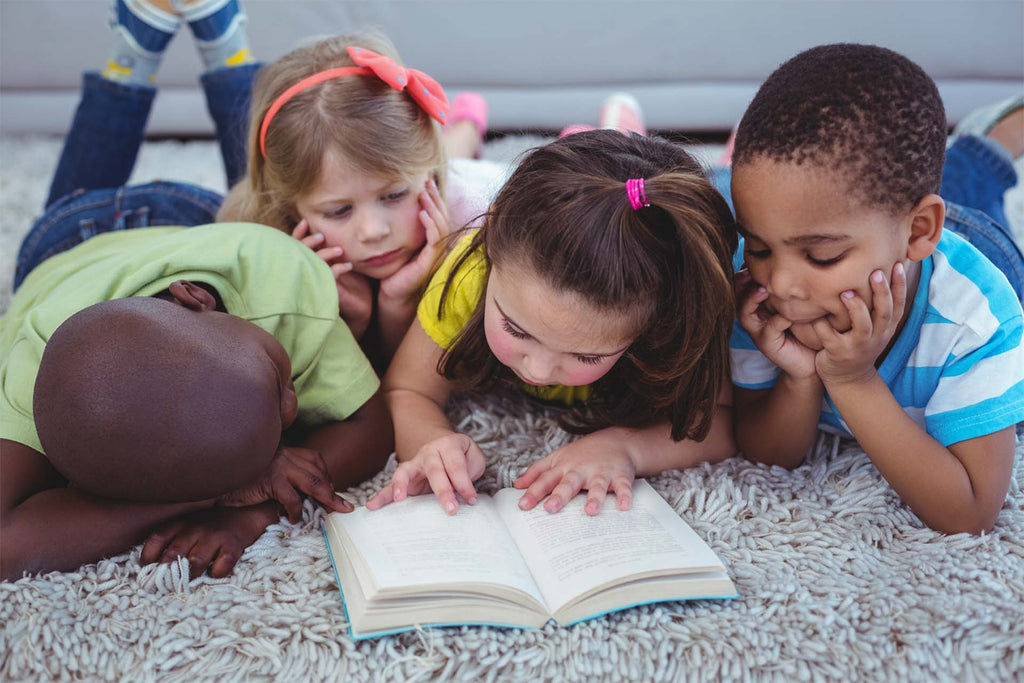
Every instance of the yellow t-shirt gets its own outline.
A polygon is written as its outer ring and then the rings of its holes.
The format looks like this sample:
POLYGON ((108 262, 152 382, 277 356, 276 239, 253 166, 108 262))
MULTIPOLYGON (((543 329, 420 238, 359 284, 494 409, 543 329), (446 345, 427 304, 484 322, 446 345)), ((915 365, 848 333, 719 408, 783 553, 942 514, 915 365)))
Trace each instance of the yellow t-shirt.
MULTIPOLYGON (((484 292, 487 274, 485 257, 481 249, 470 255, 456 273, 439 317, 439 306, 444 286, 458 261, 468 250, 475 231, 460 238, 433 276, 418 306, 417 317, 425 332, 443 349, 449 349, 459 333, 468 322, 484 292)), ((585 403, 590 395, 590 386, 572 386, 560 385, 536 386, 520 383, 521 387, 525 392, 543 400, 570 405, 585 403)))
POLYGON ((73 314, 93 304, 112 299, 158 294, 179 278, 205 283, 216 289, 228 312, 256 324, 276 338, 289 354, 299 406, 298 424, 304 427, 345 419, 370 398, 379 386, 378 378, 344 322, 339 318, 336 286, 329 267, 310 250, 286 234, 264 226, 226 223, 190 228, 170 227, 133 229, 98 235, 70 250, 47 259, 29 274, 11 301, 9 309, 0 321, 0 436, 42 451, 33 421, 32 400, 35 379, 44 347, 55 329, 73 314))

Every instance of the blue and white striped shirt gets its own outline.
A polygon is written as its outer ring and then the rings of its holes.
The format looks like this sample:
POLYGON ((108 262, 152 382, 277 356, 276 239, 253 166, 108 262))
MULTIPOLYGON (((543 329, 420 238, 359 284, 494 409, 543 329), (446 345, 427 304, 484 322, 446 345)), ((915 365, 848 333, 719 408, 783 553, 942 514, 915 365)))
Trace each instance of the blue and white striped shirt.
MULTIPOLYGON (((1003 273, 960 236, 945 230, 933 255, 923 261, 914 302, 903 329, 878 371, 898 402, 911 418, 944 446, 995 432, 1024 420, 1024 326, 1020 304, 1003 273)), ((780 370, 760 352, 737 322, 730 340, 733 384, 746 389, 764 389, 773 386, 780 370)), ((826 392, 819 420, 819 428, 849 436, 849 429, 826 392)))

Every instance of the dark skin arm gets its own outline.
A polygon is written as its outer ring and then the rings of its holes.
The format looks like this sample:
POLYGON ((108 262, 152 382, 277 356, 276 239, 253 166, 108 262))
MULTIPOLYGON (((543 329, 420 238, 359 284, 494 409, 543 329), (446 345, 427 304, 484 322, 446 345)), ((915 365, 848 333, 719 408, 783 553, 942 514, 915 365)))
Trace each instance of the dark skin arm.
MULTIPOLYGON (((278 507, 272 500, 244 507, 220 507, 196 512, 162 525, 151 534, 143 547, 141 563, 170 562, 181 556, 187 557, 192 578, 208 571, 211 577, 218 578, 229 574, 245 549, 259 538, 268 526, 279 521, 278 507)), ((301 447, 317 451, 324 459, 335 489, 342 489, 358 483, 375 474, 382 468, 393 449, 393 432, 389 413, 379 392, 345 421, 329 423, 313 429, 298 440, 301 447)))
POLYGON ((120 553, 141 541, 153 526, 184 514, 212 507, 213 500, 185 503, 168 504, 136 503, 103 499, 70 487, 42 454, 27 446, 10 440, 0 440, 0 573, 5 581, 17 579, 25 572, 53 570, 72 570, 88 562, 120 553))
POLYGON ((336 489, 343 489, 359 483, 379 472, 394 449, 394 434, 390 414, 382 395, 379 390, 345 421, 329 423, 316 428, 301 437, 299 445, 319 452, 326 464, 332 481, 336 489))

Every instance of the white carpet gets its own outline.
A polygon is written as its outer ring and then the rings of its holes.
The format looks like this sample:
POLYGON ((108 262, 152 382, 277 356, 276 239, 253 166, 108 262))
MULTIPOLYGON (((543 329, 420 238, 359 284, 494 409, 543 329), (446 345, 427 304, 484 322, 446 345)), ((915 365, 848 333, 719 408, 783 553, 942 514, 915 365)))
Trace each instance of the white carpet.
MULTIPOLYGON (((651 482, 725 561, 741 596, 736 600, 665 604, 636 608, 571 627, 524 631, 481 628, 430 630, 356 643, 351 641, 319 527, 322 513, 307 503, 303 523, 275 525, 245 554, 231 578, 188 581, 185 564, 139 568, 138 549, 71 573, 53 573, 0 584, 0 679, 7 680, 421 680, 887 680, 1004 681, 1024 678, 1024 470, 1020 443, 1009 494, 994 531, 985 537, 945 536, 926 529, 897 498, 859 448, 823 437, 815 457, 793 472, 752 465, 738 459, 654 478, 651 482)), ((479 441, 490 459, 481 490, 507 486, 527 464, 568 440, 549 412, 517 396, 469 396, 458 397, 450 411, 459 428, 479 441)), ((16 247, 43 200, 59 145, 58 140, 0 138, 0 311, 6 310, 16 247)), ((213 143, 148 143, 135 179, 184 178, 216 188, 223 180, 213 143)), ((384 472, 352 493, 362 501, 387 479, 384 472)))

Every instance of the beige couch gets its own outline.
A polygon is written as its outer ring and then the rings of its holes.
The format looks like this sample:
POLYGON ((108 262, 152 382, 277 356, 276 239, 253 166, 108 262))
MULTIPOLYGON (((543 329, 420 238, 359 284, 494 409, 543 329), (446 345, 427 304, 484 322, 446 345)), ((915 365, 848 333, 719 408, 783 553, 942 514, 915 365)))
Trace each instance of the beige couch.
MULTIPOLYGON (((407 63, 432 74, 450 91, 475 88, 491 101, 493 128, 557 128, 566 122, 593 120, 600 101, 613 89, 627 89, 639 97, 652 127, 695 131, 728 129, 738 119, 759 82, 781 61, 813 44, 844 41, 868 42, 892 47, 919 62, 938 82, 953 122, 974 106, 1024 89, 1024 4, 1017 0, 456 0, 245 0, 255 52, 264 59, 281 55, 306 36, 372 27, 392 36, 407 63)), ((111 0, 0 0, 0 131, 64 133, 77 97, 80 70, 102 65, 109 45, 106 23, 111 0)), ((186 29, 173 40, 158 78, 160 90, 149 131, 158 134, 205 134, 213 131, 195 81, 200 64, 186 29)))

